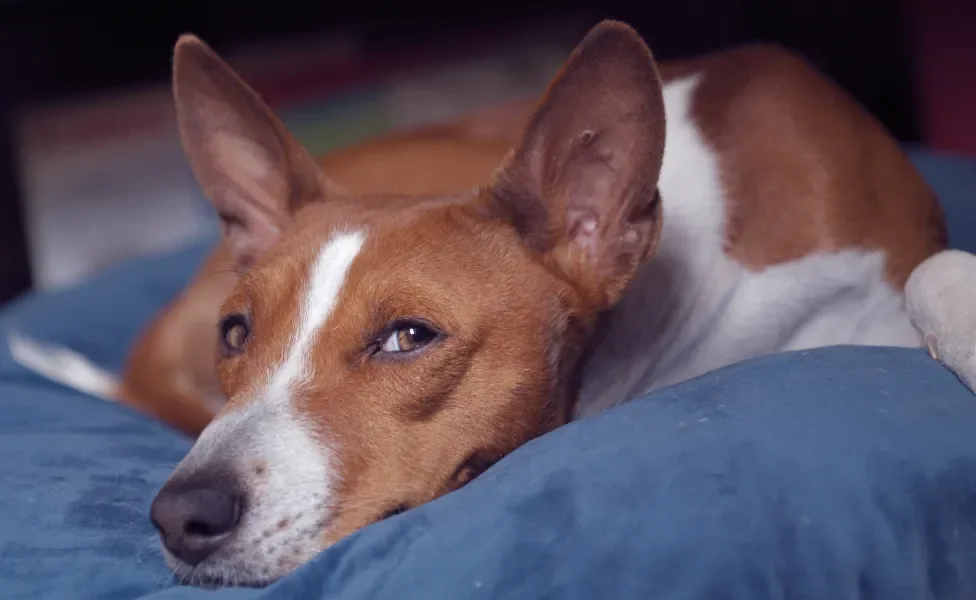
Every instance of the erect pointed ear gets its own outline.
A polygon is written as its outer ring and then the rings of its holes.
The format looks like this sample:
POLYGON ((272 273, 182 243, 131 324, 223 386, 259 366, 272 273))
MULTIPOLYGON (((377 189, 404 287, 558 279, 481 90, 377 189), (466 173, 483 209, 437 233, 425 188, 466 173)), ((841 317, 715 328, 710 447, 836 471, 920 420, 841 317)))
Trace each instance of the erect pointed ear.
POLYGON ((314 160, 254 91, 202 41, 192 35, 183 35, 175 46, 173 84, 178 127, 182 143, 198 182, 220 216, 225 241, 238 268, 246 268, 276 241, 280 230, 299 207, 308 202, 319 200, 337 188, 326 180, 314 160))
POLYGON ((514 223, 527 245, 540 254, 582 293, 593 309, 604 309, 616 302, 641 264, 653 251, 661 232, 661 210, 657 187, 665 146, 665 114, 661 81, 653 56, 637 32, 625 24, 604 20, 586 35, 549 87, 518 144, 500 168, 489 188, 489 202, 514 223))

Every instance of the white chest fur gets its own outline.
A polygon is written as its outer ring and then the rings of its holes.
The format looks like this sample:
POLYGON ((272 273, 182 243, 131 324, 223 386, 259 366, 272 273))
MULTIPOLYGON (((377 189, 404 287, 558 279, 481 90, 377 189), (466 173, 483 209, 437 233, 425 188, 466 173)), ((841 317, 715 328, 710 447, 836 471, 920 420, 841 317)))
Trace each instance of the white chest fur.
POLYGON ((726 205, 716 153, 706 143, 688 112, 699 77, 690 77, 667 84, 664 93, 667 117, 667 143, 660 182, 664 219, 663 234, 656 256, 642 270, 608 320, 605 336, 586 365, 577 416, 585 416, 624 402, 642 393, 701 375, 708 371, 752 357, 782 351, 843 344, 909 346, 921 345, 920 337, 908 319, 903 294, 884 281, 884 254, 852 248, 839 252, 812 255, 758 271, 747 269, 724 253, 726 205))

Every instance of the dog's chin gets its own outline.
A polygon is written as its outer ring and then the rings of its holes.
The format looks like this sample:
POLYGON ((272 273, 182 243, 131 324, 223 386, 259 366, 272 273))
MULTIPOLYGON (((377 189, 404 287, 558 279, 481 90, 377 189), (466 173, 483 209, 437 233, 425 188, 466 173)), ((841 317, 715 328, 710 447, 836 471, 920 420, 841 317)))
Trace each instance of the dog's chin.
POLYGON ((196 565, 189 565, 173 555, 164 547, 163 552, 165 561, 179 584, 211 589, 230 587, 243 587, 258 588, 267 586, 282 578, 309 561, 327 546, 323 544, 319 547, 310 547, 294 548, 272 560, 267 559, 275 553, 259 546, 240 553, 228 553, 219 551, 213 556, 196 565))

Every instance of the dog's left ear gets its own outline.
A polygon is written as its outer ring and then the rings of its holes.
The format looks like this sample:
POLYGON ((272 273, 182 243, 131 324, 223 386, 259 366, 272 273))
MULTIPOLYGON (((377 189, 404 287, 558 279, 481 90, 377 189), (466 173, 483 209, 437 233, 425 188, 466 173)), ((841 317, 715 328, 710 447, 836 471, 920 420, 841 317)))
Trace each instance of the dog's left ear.
POLYGON ((637 32, 623 24, 606 20, 592 29, 570 56, 531 118, 521 140, 497 172, 488 194, 492 209, 511 221, 529 247, 538 253, 583 295, 591 309, 604 309, 615 303, 646 258, 653 252, 661 231, 661 210, 657 187, 665 147, 665 116, 661 79, 650 51, 637 32))

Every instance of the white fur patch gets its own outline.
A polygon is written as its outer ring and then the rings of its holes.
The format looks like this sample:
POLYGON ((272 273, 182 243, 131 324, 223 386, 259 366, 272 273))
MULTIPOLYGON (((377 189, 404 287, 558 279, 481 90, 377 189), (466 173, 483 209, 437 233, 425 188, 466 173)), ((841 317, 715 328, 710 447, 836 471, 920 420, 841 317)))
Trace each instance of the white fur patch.
POLYGON ((54 382, 75 390, 113 402, 117 401, 119 381, 116 376, 98 366, 83 356, 65 347, 43 343, 34 339, 12 331, 8 336, 8 342, 12 358, 23 367, 54 382))
POLYGON ((311 375, 308 355, 316 334, 328 320, 340 295, 349 270, 365 240, 365 233, 338 234, 323 245, 309 271, 297 329, 280 365, 272 373, 262 391, 241 409, 222 416, 209 425, 176 471, 173 477, 182 477, 199 470, 228 465, 240 480, 246 497, 244 514, 233 538, 194 569, 182 564, 167 553, 167 559, 176 574, 190 579, 219 578, 240 583, 262 583, 278 578, 309 559, 323 548, 323 531, 332 515, 331 498, 336 476, 335 454, 322 439, 323 434, 294 410, 292 403, 295 386, 311 375))
POLYGON ((309 275, 299 326, 288 354, 269 382, 267 396, 272 399, 289 397, 291 386, 310 376, 307 358, 309 347, 316 334, 329 317, 337 301, 349 269, 365 241, 365 234, 361 232, 338 235, 325 244, 320 251, 309 275))
POLYGON ((748 270, 724 253, 726 205, 716 153, 708 145, 688 112, 700 77, 693 76, 665 85, 664 95, 667 119, 667 139, 660 184, 663 207, 663 233, 656 255, 635 279, 609 319, 609 333, 585 367, 577 416, 591 415, 648 391, 673 384, 748 358, 783 351, 841 344, 917 346, 922 341, 909 320, 903 295, 884 280, 884 254, 853 249, 833 253, 812 255, 757 272, 748 270))

